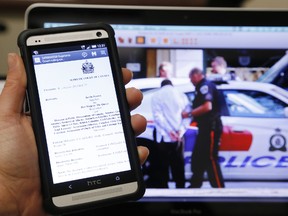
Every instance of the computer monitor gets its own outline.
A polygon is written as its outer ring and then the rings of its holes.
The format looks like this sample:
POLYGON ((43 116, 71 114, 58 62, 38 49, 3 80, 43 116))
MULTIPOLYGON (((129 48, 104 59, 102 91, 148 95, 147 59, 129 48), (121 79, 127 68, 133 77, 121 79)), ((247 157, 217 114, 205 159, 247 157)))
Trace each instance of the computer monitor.
MULTIPOLYGON (((212 188, 206 178, 202 188, 176 188, 173 179, 169 182, 169 187, 165 189, 154 187, 149 175, 152 158, 148 158, 142 169, 147 186, 145 196, 138 201, 125 203, 112 207, 102 208, 86 214, 95 215, 102 213, 117 212, 126 214, 149 215, 288 215, 288 157, 287 150, 288 128, 288 93, 284 87, 275 83, 271 84, 264 78, 270 74, 283 79, 287 74, 288 26, 288 14, 286 10, 223 8, 210 8, 143 6, 52 4, 34 4, 27 9, 25 16, 25 28, 44 28, 97 22, 99 21, 109 23, 114 28, 122 66, 130 69, 133 73, 133 79, 127 86, 135 86, 143 91, 143 103, 133 112, 143 114, 147 119, 147 130, 137 137, 138 144, 147 146, 151 151, 151 157, 155 143, 153 139, 154 122, 151 112, 151 96, 160 86, 162 79, 157 68, 164 62, 172 63, 174 69, 171 74, 171 80, 178 89, 186 94, 192 102, 194 95, 194 88, 188 77, 189 71, 195 67, 199 68, 214 80, 220 78, 212 74, 211 60, 218 56, 225 58, 228 72, 240 80, 217 82, 217 88, 221 91, 222 99, 221 117, 224 125, 219 151, 219 159, 225 183, 225 188, 212 188)), ((183 137, 184 149, 186 186, 188 186, 191 175, 191 158, 197 127, 189 125, 183 137)))

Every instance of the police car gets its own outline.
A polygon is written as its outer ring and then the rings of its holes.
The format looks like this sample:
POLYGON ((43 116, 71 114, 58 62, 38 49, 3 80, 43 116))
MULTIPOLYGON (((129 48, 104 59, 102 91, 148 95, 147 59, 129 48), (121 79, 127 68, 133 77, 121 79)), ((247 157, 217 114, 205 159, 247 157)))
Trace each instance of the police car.
MULTIPOLYGON (((220 92, 219 99, 221 106, 221 117, 224 125, 219 154, 219 160, 225 180, 288 180, 288 154, 287 150, 288 128, 288 92, 278 86, 271 84, 257 82, 235 81, 230 81, 223 83, 218 83, 217 87, 220 92)), ((131 113, 139 113, 145 116, 147 120, 147 126, 146 131, 137 137, 139 144, 153 148, 153 134, 154 124, 151 106, 151 97, 160 85, 162 78, 145 78, 132 80, 127 87, 132 86, 141 89, 147 84, 150 90, 143 91, 143 100, 141 105, 131 113), (141 83, 142 86, 136 85, 141 83)), ((183 137, 184 143, 185 171, 185 175, 188 180, 191 176, 190 159, 197 134, 197 126, 189 125, 183 137)), ((178 90, 184 92, 192 102, 194 98, 194 88, 189 79, 181 81, 174 85, 178 90)), ((147 163, 149 167, 149 159, 147 163)))

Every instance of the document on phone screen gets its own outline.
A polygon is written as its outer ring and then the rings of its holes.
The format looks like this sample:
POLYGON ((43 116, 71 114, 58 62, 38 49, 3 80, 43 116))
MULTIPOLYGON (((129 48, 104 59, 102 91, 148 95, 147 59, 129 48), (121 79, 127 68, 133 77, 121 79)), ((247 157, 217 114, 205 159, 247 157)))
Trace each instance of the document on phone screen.
POLYGON ((45 130, 52 171, 53 182, 58 183, 123 171, 130 170, 130 167, 120 115, 109 59, 106 48, 94 50, 47 54, 33 57, 36 76, 45 130))

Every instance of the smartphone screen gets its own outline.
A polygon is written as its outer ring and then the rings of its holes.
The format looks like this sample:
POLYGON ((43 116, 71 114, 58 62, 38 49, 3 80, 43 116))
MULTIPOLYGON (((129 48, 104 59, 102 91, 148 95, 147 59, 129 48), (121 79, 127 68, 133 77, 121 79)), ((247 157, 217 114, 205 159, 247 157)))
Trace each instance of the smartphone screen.
POLYGON ((43 127, 44 143, 44 155, 49 163, 50 171, 47 175, 50 180, 50 186, 49 190, 52 195, 54 204, 58 206, 66 206, 118 196, 136 192, 139 188, 131 160, 127 143, 127 135, 125 129, 125 119, 122 114, 117 87, 118 83, 113 73, 114 67, 111 61, 111 48, 109 44, 108 36, 105 31, 101 29, 101 37, 96 39, 72 41, 50 42, 46 43, 41 40, 37 44, 37 36, 27 40, 27 44, 33 44, 29 49, 33 66, 35 83, 39 99, 38 103, 42 119, 37 127, 43 127), (90 195, 85 195, 88 190, 90 195))
MULTIPOLYGON (((131 170, 121 120, 107 48, 104 42, 100 43, 95 42, 71 47, 64 47, 71 50, 65 52, 54 50, 50 53, 49 49, 39 51, 44 54, 33 55, 35 72, 41 107, 47 142, 53 180, 54 184, 86 178, 131 170)), ((34 53, 38 51, 33 49, 34 53)))

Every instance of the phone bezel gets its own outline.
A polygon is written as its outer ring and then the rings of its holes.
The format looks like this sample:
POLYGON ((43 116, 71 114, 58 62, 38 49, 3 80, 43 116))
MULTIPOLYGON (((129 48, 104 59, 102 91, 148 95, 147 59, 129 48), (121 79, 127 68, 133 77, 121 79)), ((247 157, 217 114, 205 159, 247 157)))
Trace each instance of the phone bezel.
MULTIPOLYGON (((65 27, 61 27, 53 29, 43 29, 25 30, 19 36, 18 43, 27 73, 28 83, 27 90, 28 94, 30 111, 37 144, 40 164, 42 187, 44 194, 44 203, 49 212, 59 212, 74 211, 80 209, 96 207, 129 200, 136 200, 142 197, 145 191, 139 158, 138 156, 136 140, 130 120, 130 113, 125 91, 125 86, 123 82, 122 72, 118 58, 118 54, 112 27, 106 24, 100 23, 77 26, 65 27), (77 191, 72 193, 70 192, 66 195, 54 196, 52 180, 51 168, 47 161, 48 153, 47 148, 42 144, 46 142, 44 128, 36 82, 33 63, 31 53, 31 47, 40 46, 51 46, 52 42, 51 35, 62 43, 70 32, 76 32, 77 35, 83 37, 82 31, 88 31, 90 34, 88 37, 84 36, 84 41, 88 41, 93 31, 93 40, 102 40, 106 38, 108 45, 108 51, 110 54, 110 62, 113 73, 113 78, 121 115, 128 152, 130 160, 131 170, 128 175, 124 174, 121 176, 130 176, 134 181, 129 180, 120 185, 107 187, 100 190, 101 192, 95 191, 97 187, 92 188, 84 192, 77 191), (104 197, 99 195, 99 193, 106 194, 104 197), (47 35, 51 38, 46 42, 47 35), (102 36, 96 34, 100 31, 102 36), (74 197, 75 202, 70 202, 74 197), (120 186, 122 187, 119 193, 120 186), (81 200, 77 198, 82 197, 81 200)), ((75 43, 82 42, 78 37, 75 43)), ((73 37, 68 40, 72 44, 73 37)))

